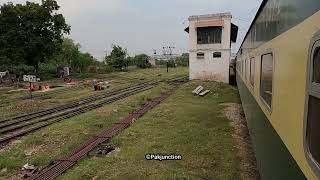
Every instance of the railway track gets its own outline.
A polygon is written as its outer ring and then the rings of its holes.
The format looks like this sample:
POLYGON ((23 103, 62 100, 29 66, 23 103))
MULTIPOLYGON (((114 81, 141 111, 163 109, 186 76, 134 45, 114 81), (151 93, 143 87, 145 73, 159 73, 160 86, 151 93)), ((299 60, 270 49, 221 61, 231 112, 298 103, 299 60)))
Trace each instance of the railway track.
POLYGON ((138 119, 150 110, 152 109, 162 102, 171 95, 174 91, 170 91, 162 94, 160 96, 148 102, 142 107, 132 113, 127 117, 114 124, 109 128, 104 130, 97 136, 91 139, 83 144, 78 148, 65 157, 52 162, 48 166, 44 168, 39 172, 28 178, 28 180, 52 180, 56 178, 62 174, 73 166, 80 160, 85 157, 88 153, 96 148, 101 144, 107 142, 121 131, 127 128, 138 119))
MULTIPOLYGON (((3 144, 17 137, 22 136, 29 133, 52 124, 87 112, 101 107, 114 102, 128 97, 139 93, 153 88, 163 81, 158 81, 154 82, 147 82, 139 84, 133 87, 129 87, 99 95, 86 97, 73 102, 68 103, 64 105, 52 108, 47 109, 40 111, 19 116, 12 118, 6 120, 0 121, 0 144, 3 144)), ((167 82, 175 82, 184 79, 185 77, 181 78, 171 79, 167 82)))
POLYGON ((98 100, 102 98, 108 97, 124 91, 136 88, 143 86, 141 85, 156 83, 154 82, 144 82, 132 87, 127 87, 122 89, 116 90, 98 95, 89 96, 84 98, 79 99, 75 101, 72 101, 63 105, 35 112, 22 115, 11 118, 4 120, 0 120, 0 128, 5 127, 7 124, 10 125, 13 123, 31 119, 39 117, 53 113, 63 110, 76 107, 78 106, 98 100))
MULTIPOLYGON (((44 93, 33 93, 32 95, 32 99, 41 99, 50 98, 55 95, 62 94, 73 91, 85 88, 85 86, 83 82, 78 82, 80 83, 76 86, 65 87, 61 87, 58 89, 44 93)), ((15 98, 15 99, 19 99, 26 100, 30 99, 30 95, 29 90, 26 94, 20 97, 15 98)))

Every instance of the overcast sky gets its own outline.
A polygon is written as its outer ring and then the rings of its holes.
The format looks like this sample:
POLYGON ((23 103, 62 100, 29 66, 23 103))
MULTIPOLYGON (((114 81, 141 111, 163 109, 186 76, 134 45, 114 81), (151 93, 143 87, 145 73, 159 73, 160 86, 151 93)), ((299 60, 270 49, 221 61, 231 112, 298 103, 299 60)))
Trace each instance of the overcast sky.
MULTIPOLYGON (((231 12, 233 16, 233 23, 239 26, 239 34, 237 42, 233 47, 233 51, 236 52, 262 0, 151 0, 57 0, 62 12, 71 28, 71 38, 82 45, 81 51, 87 51, 93 54, 96 58, 100 59, 111 50, 111 44, 117 44, 126 47, 130 55, 141 53, 152 54, 154 48, 161 54, 161 47, 170 45, 176 47, 175 53, 179 53, 186 52, 188 48, 187 46, 188 34, 183 31, 188 24, 187 18, 191 15, 196 15, 217 13, 224 12, 231 12)), ((10 0, 15 3, 24 3, 26 0, 10 0)), ((1 4, 11 1, 5 0, 0 0, 1 4)), ((40 0, 30 0, 33 1, 40 2, 40 0)))

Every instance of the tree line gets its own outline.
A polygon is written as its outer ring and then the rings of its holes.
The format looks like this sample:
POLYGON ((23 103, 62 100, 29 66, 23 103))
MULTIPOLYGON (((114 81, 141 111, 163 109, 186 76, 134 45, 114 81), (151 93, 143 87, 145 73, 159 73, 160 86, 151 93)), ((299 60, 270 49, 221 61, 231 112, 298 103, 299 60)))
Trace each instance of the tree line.
MULTIPOLYGON (((81 73, 86 72, 99 72, 122 71, 128 69, 129 66, 136 66, 140 68, 151 68, 150 57, 145 54, 140 54, 133 57, 129 56, 126 49, 118 45, 112 45, 112 51, 106 55, 103 61, 99 61, 93 57, 89 52, 80 52, 81 44, 75 43, 72 39, 64 37, 70 33, 71 27, 67 24, 63 15, 59 13, 60 5, 54 0, 42 0, 41 3, 27 2, 24 4, 14 4, 10 2, 0 6, 0 70, 8 70, 17 74, 17 75, 30 74, 42 75, 47 74, 55 74, 58 67, 71 67, 72 71, 81 73)), ((188 61, 188 54, 184 54, 180 57, 178 57, 174 64, 178 64, 182 66, 186 66, 188 61)))

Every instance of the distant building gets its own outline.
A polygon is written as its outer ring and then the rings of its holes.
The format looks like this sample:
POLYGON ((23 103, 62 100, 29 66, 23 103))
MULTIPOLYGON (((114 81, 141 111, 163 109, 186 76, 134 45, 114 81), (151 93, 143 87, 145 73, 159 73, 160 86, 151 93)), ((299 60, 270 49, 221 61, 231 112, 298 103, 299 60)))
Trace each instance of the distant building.
POLYGON ((152 57, 150 57, 149 62, 152 66, 156 66, 156 59, 152 57))
POLYGON ((219 13, 221 14, 216 14, 193 16, 189 16, 189 26, 184 30, 189 33, 189 57, 190 79, 211 80, 216 80, 214 81, 229 83, 229 65, 231 54, 231 43, 236 41, 237 37, 238 27, 231 23, 232 14, 228 13, 219 13))

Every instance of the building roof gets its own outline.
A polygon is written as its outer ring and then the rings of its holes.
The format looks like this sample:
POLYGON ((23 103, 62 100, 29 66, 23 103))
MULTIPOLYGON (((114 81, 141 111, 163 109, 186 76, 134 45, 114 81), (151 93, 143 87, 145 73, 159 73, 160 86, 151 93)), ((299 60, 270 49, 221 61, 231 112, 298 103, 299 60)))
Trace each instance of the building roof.
POLYGON ((232 18, 232 16, 230 12, 225 12, 227 13, 218 13, 214 14, 198 15, 194 15, 189 17, 188 19, 189 21, 198 20, 208 19, 217 18, 232 18))
POLYGON ((215 26, 222 27, 224 26, 224 21, 221 19, 218 19, 214 20, 208 20, 195 22, 195 26, 196 28, 201 27, 211 27, 215 26))

